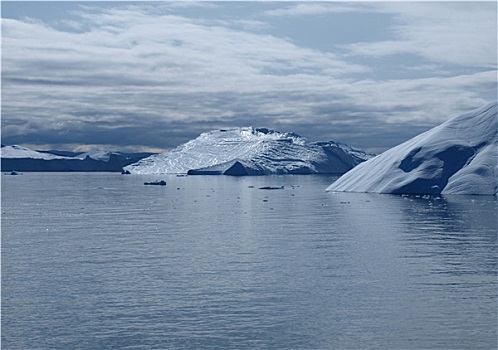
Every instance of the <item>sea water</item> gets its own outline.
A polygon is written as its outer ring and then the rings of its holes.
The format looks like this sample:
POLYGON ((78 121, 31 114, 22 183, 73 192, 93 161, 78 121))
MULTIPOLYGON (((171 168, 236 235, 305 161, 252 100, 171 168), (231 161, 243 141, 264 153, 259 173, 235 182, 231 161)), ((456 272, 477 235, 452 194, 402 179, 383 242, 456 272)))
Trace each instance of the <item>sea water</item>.
POLYGON ((336 178, 332 176, 266 176, 260 177, 127 175, 100 173, 26 173, 18 176, 2 175, 1 191, 2 233, 2 349, 401 349, 497 349, 497 198, 490 196, 455 196, 437 197, 331 193, 324 191, 336 178), (143 186, 145 181, 166 180, 167 186, 143 186), (280 189, 259 189, 268 186, 280 189))

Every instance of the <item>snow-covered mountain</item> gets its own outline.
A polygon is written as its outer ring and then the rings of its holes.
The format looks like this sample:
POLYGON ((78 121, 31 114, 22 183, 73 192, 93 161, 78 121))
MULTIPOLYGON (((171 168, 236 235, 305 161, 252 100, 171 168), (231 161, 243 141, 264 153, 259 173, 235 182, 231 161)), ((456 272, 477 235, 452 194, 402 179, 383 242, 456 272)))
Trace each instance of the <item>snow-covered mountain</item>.
POLYGON ((498 144, 497 140, 498 126, 497 103, 496 101, 481 108, 453 118, 444 123, 401 144, 359 165, 341 177, 327 188, 328 191, 388 193, 401 194, 464 194, 497 195, 498 189, 498 144))
POLYGON ((293 133, 283 133, 264 128, 240 127, 210 131, 202 134, 198 137, 176 148, 170 152, 153 155, 125 168, 132 173, 145 174, 167 174, 216 175, 236 175, 299 174, 328 173, 343 173, 372 156, 366 153, 343 144, 332 142, 318 142, 310 143, 305 138, 293 133))
POLYGON ((94 151, 83 153, 78 153, 59 151, 37 151, 16 145, 1 147, 1 165, 2 171, 38 171, 42 172, 47 171, 75 171, 84 172, 89 171, 93 172, 104 171, 115 172, 122 171, 123 167, 150 155, 150 153, 135 153, 128 154, 116 152, 94 151), (53 153, 72 154, 72 156, 64 156, 53 153))

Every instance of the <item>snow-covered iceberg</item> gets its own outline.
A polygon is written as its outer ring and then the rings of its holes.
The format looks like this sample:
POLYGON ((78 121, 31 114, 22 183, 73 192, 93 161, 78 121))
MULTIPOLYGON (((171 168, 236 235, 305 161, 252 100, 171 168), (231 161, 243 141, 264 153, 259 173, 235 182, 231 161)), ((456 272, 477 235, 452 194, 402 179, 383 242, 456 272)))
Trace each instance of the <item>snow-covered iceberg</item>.
POLYGON ((107 172, 119 172, 125 166, 135 162, 142 158, 150 155, 150 153, 129 153, 129 154, 117 152, 94 151, 83 153, 79 153, 60 151, 36 151, 17 145, 1 146, 1 167, 2 171, 23 171, 44 172, 57 171, 98 172, 102 171, 107 172))
POLYGON ((359 165, 345 174, 328 187, 326 191, 349 192, 362 192, 404 194, 460 194, 497 195, 498 189, 498 147, 497 136, 498 128, 497 101, 480 108, 453 118, 442 124, 403 143, 359 165))
POLYGON ((340 143, 332 142, 309 142, 304 138, 294 133, 284 133, 264 128, 238 127, 211 131, 203 133, 198 137, 168 152, 150 156, 124 168, 134 174, 180 174, 203 175, 232 175, 236 176, 251 175, 288 174, 344 173, 372 156, 362 151, 340 143))
POLYGON ((69 157, 56 155, 49 153, 41 152, 33 150, 17 145, 12 145, 8 146, 1 146, 1 158, 12 159, 24 159, 22 158, 29 159, 27 158, 34 159, 50 160, 57 159, 72 159, 69 157))

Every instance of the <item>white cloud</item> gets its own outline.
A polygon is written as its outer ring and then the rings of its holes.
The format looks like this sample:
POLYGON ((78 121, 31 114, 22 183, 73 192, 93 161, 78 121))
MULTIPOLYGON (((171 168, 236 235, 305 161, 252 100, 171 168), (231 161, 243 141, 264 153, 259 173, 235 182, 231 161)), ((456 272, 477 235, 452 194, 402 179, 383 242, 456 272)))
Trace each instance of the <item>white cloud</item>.
POLYGON ((145 12, 125 10, 109 10, 105 13, 91 14, 85 13, 84 17, 90 24, 90 30, 84 33, 62 32, 35 22, 24 22, 5 19, 4 24, 4 46, 5 50, 4 73, 7 78, 14 77, 56 83, 60 77, 67 84, 112 85, 121 83, 122 87, 144 84, 166 90, 192 92, 196 91, 213 92, 230 90, 245 91, 283 90, 296 89, 295 85, 306 84, 302 79, 340 76, 365 71, 365 67, 343 61, 329 53, 298 47, 290 42, 270 35, 248 33, 219 25, 207 25, 186 18, 170 15, 156 15, 145 12))
MULTIPOLYGON (((425 125, 438 122, 459 112, 486 102, 482 95, 496 90, 496 71, 489 70, 479 73, 410 80, 370 80, 362 77, 372 68, 350 62, 337 54, 298 46, 289 40, 264 33, 264 23, 257 20, 223 19, 193 19, 154 7, 133 5, 102 9, 88 5, 80 11, 81 22, 71 24, 78 32, 53 28, 39 21, 4 19, 2 25, 3 62, 2 131, 5 138, 17 136, 37 137, 37 131, 47 136, 39 143, 53 142, 111 144, 134 144, 138 146, 171 147, 211 127, 253 124, 270 127, 286 126, 286 132, 301 127, 304 136, 326 139, 330 133, 342 134, 334 129, 334 125, 348 126, 348 133, 370 138, 368 129, 359 125, 352 131, 357 120, 385 126, 390 124, 410 121, 425 125), (306 134, 307 129, 316 132, 315 136, 306 134)), ((406 15, 398 6, 386 4, 378 11, 395 13, 402 21, 397 29, 402 40, 349 47, 356 54, 383 56, 387 54, 413 52, 435 57, 438 49, 420 48, 414 49, 409 45, 434 30, 432 16, 424 32, 421 20, 423 8, 406 15)), ((338 4, 299 4, 285 8, 306 13, 319 12, 322 7, 341 9, 338 4)), ((436 38, 426 42, 437 46, 436 38)))
POLYGON ((353 54, 366 56, 379 57, 404 53, 418 55, 431 61, 477 67, 496 68, 497 62, 497 2, 386 2, 386 3, 375 4, 379 12, 392 14, 399 23, 391 28, 398 39, 378 42, 361 42, 347 45, 353 54))
POLYGON ((357 6, 356 4, 352 3, 324 2, 297 2, 283 8, 264 11, 267 16, 280 17, 290 17, 305 16, 322 15, 332 13, 345 13, 365 11, 365 5, 357 6))

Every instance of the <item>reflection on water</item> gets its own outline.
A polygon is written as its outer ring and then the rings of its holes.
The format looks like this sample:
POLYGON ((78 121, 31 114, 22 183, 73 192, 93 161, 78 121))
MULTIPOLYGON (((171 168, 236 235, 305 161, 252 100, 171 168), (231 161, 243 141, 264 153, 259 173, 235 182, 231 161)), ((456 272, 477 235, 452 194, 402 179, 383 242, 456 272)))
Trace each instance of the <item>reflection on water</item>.
POLYGON ((403 215, 411 217, 414 226, 405 237, 406 241, 416 256, 437 259, 442 259, 438 262, 444 267, 444 273, 452 275, 484 273, 488 274, 496 271, 496 259, 491 255, 481 254, 482 249, 493 246, 496 242, 497 236, 497 201, 491 197, 449 196, 443 199, 421 201, 420 205, 416 207, 409 205, 402 208, 403 215))
POLYGON ((27 174, 17 177, 2 176, 2 349, 187 348, 276 348, 337 349, 379 348, 401 349, 430 348, 458 349, 497 348, 496 280, 497 201, 495 197, 427 197, 362 194, 326 193, 325 189, 334 179, 328 176, 214 177, 166 177, 167 187, 143 186, 143 182, 159 180, 151 176, 122 176, 114 174, 27 174), (280 190, 259 190, 264 186, 285 186, 280 190))
POLYGON ((496 338, 496 322, 496 280, 497 202, 495 197, 466 197, 452 196, 444 197, 396 196, 369 194, 336 194, 332 196, 335 203, 343 203, 352 228, 357 227, 358 242, 364 250, 355 257, 363 255, 366 260, 364 270, 369 280, 369 289, 377 283, 384 291, 383 302, 390 311, 387 319, 383 320, 384 325, 391 323, 392 331, 398 330, 404 334, 392 342, 391 348, 420 348, 492 348, 496 342, 491 339, 496 338), (476 332, 470 339, 464 340, 471 332, 476 332))

